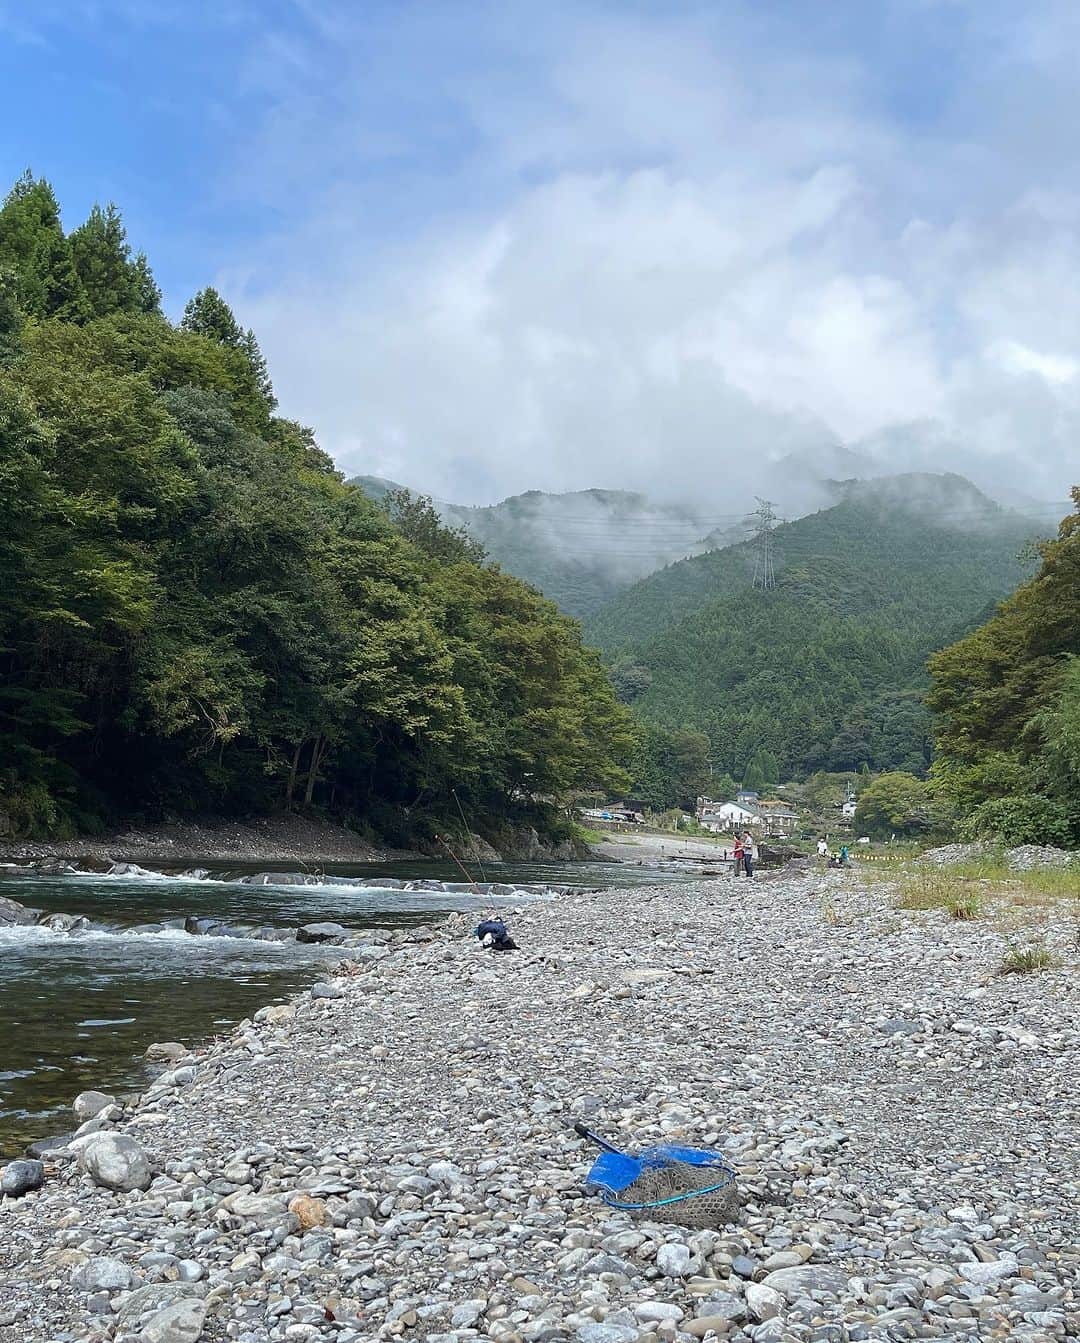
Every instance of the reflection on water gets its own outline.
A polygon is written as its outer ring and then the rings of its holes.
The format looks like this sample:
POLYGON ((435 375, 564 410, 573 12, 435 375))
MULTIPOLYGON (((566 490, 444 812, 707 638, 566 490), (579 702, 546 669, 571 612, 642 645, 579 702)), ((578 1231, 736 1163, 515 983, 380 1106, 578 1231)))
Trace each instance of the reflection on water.
MULTIPOLYGON (((290 928, 306 922, 332 920, 353 928, 416 925, 454 910, 486 909, 538 897, 477 897, 468 891, 416 892, 348 885, 348 877, 434 878, 451 880, 459 874, 438 863, 387 867, 337 865, 316 875, 317 885, 243 885, 234 878, 260 869, 217 866, 203 879, 162 872, 120 877, 86 875, 34 876, 18 871, 0 872, 0 894, 36 908, 87 916, 95 926, 72 935, 41 928, 0 928, 0 1155, 11 1155, 33 1138, 71 1128, 70 1100, 89 1087, 110 1091, 140 1088, 148 1076, 141 1060, 147 1044, 161 1039, 194 1042, 224 1030, 265 1003, 282 1000, 316 978, 320 967, 344 954, 332 948, 242 938, 195 937, 183 932, 183 917, 193 914, 222 920, 242 930, 261 925, 290 928)), ((488 879, 510 884, 557 883, 597 887, 665 879, 662 874, 600 864, 501 865, 487 867, 488 879)))

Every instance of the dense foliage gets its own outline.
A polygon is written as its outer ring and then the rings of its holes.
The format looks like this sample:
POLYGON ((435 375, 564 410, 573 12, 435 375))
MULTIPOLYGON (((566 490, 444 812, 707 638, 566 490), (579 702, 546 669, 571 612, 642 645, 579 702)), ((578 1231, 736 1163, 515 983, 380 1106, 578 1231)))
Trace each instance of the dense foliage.
POLYGON ((476 822, 559 801, 576 791, 619 788, 633 736, 597 654, 583 648, 578 627, 533 589, 483 562, 483 552, 405 499, 388 513, 341 479, 306 428, 278 416, 267 368, 252 332, 243 330, 220 295, 206 288, 189 303, 179 327, 165 320, 146 258, 132 256, 116 209, 94 210, 85 224, 65 236, 49 184, 26 176, 0 208, 0 620, 0 821, 16 833, 201 812, 246 813, 314 804, 357 819, 390 838, 418 838, 463 807, 476 822))
POLYGON ((669 566, 632 587, 587 623, 587 632, 608 652, 619 693, 646 723, 704 733, 708 739, 711 768, 759 787, 817 770, 926 772, 931 756, 931 720, 923 701, 926 657, 975 623, 1023 574, 1017 555, 1029 534, 1029 523, 1003 512, 959 478, 945 478, 947 505, 930 506, 933 477, 892 479, 884 495, 869 485, 842 503, 777 530, 777 585, 767 592, 752 588, 752 553, 746 545, 731 546, 669 566))
POLYGON ((934 777, 939 793, 953 800, 967 817, 968 834, 995 836, 1009 842, 1080 843, 1080 489, 1072 491, 1077 510, 1062 522, 1057 538, 1042 544, 1040 571, 1004 602, 989 621, 930 660, 933 685, 927 700, 939 716, 934 777))
POLYGON ((894 836, 913 837, 929 832, 942 822, 940 808, 936 805, 931 787, 926 781, 901 771, 883 773, 861 790, 857 800, 854 820, 857 831, 876 839, 888 839, 894 836))

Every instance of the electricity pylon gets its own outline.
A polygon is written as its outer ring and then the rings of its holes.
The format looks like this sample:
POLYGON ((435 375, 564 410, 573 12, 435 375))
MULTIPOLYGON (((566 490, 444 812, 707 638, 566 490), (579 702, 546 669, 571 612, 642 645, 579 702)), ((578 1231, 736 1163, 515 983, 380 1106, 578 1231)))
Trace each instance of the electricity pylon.
POLYGON ((753 587, 767 590, 775 586, 775 579, 773 558, 774 552, 773 532, 778 519, 771 502, 755 495, 759 506, 747 521, 753 529, 753 540, 755 556, 753 587))

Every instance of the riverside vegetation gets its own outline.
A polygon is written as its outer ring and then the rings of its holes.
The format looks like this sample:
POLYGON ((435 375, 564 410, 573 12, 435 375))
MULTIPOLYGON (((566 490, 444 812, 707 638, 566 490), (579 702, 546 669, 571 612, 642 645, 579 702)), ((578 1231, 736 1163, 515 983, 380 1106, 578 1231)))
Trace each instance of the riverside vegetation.
POLYGON ((579 629, 538 592, 486 562, 477 547, 420 507, 391 516, 342 479, 307 428, 280 415, 259 344, 212 288, 195 295, 178 325, 166 320, 148 262, 130 251, 121 217, 111 205, 66 234, 50 185, 27 173, 0 207, 0 598, 0 831, 60 834, 197 814, 253 815, 303 805, 364 822, 376 837, 403 844, 428 838, 464 811, 479 831, 517 817, 551 826, 554 802, 578 790, 619 788, 633 737, 597 654, 583 647, 579 629))

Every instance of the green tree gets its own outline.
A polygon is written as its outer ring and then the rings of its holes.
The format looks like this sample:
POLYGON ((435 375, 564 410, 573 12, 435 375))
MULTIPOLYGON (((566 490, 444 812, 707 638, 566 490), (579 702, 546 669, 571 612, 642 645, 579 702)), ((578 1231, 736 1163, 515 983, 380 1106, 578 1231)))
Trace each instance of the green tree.
POLYGON ((29 316, 79 322, 91 315, 85 293, 75 267, 70 244, 62 230, 58 203, 50 185, 43 179, 36 180, 28 169, 11 190, 0 210, 0 266, 12 269, 18 278, 18 296, 21 308, 29 316))
POLYGON ((750 758, 743 775, 743 788, 762 793, 775 786, 779 777, 779 765, 776 757, 771 751, 759 747, 750 758))
POLYGON ((710 742, 705 734, 647 723, 641 732, 632 767, 632 792, 648 803, 653 810, 662 811, 674 807, 692 811, 698 797, 709 792, 712 780, 709 765, 710 742))
POLYGON ((1031 809, 1023 799, 1045 796, 1071 807, 1077 799, 1077 778, 1072 765, 1075 749, 1076 659, 1080 653, 1080 487, 1071 492, 1078 510, 1062 521, 1057 538, 1040 546, 1041 564, 1036 575, 1017 589, 984 624, 931 659, 932 687, 926 699, 936 714, 937 757, 931 771, 942 793, 952 797, 965 815, 990 802, 1019 799, 1018 815, 1031 809))
POLYGON ((928 831, 935 822, 932 794, 928 784, 912 775, 901 772, 892 772, 880 776, 867 785, 858 796, 854 820, 857 830, 874 838, 887 838, 893 834, 911 836, 928 831))
POLYGON ((91 317, 102 317, 115 312, 135 311, 142 306, 141 284, 149 274, 148 269, 142 277, 132 260, 124 226, 115 205, 110 203, 104 211, 95 203, 86 222, 68 236, 73 263, 81 283, 91 317))
POLYGON ((198 292, 187 304, 181 321, 181 329, 209 338, 234 349, 243 349, 245 341, 245 333, 239 325, 231 308, 216 289, 209 286, 198 292))
POLYGON ((429 558, 447 563, 467 562, 481 564, 486 558, 484 547, 470 535, 465 527, 448 527, 442 521, 430 497, 417 495, 406 489, 387 490, 379 504, 396 529, 429 558))

